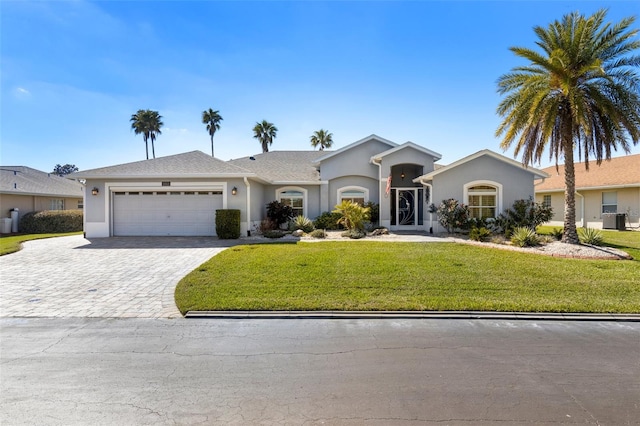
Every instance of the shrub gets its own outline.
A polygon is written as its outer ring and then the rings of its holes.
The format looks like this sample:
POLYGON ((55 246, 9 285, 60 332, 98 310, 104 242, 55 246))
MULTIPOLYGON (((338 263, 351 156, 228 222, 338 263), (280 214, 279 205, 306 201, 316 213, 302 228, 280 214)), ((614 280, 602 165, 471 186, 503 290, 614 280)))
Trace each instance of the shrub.
POLYGON ((236 209, 221 209, 216 211, 216 232, 219 239, 236 239, 240 237, 240 210, 236 209))
POLYGON ((355 229, 345 230, 341 235, 344 237, 347 237, 351 239, 360 239, 366 236, 365 232, 363 230, 355 229))
POLYGON ((282 224, 286 223, 292 218, 294 213, 292 208, 278 201, 272 201, 266 205, 267 211, 267 216, 270 220, 274 222, 279 226, 282 224))
POLYGON ((364 208, 369 208, 369 221, 373 224, 372 228, 378 225, 379 225, 379 204, 370 201, 364 204, 364 208))
POLYGON ((314 224, 310 219, 300 215, 294 219, 291 223, 292 230, 297 230, 299 229, 306 233, 311 233, 314 229, 314 224))
POLYGON ((452 233, 457 229, 468 229, 470 217, 470 213, 468 207, 454 199, 450 199, 446 200, 443 200, 441 204, 437 207, 433 204, 429 206, 429 212, 436 213, 440 224, 446 229, 448 233, 452 233))
POLYGON ((587 244, 591 245, 598 246, 602 245, 603 241, 603 237, 601 232, 597 229, 591 228, 580 228, 579 231, 579 236, 580 240, 583 244, 587 244))
POLYGON ((539 245, 539 239, 535 232, 531 229, 527 227, 518 227, 513 230, 511 238, 511 242, 516 246, 521 247, 531 247, 539 245))
POLYGON ((483 227, 473 227, 475 228, 471 228, 469 235, 469 239, 476 241, 484 242, 488 241, 491 236, 491 233, 487 228, 483 227))
POLYGON ((285 232, 281 230, 268 230, 263 233, 263 236, 266 238, 274 239, 281 238, 285 235, 285 232))
POLYGON ((83 214, 82 210, 48 210, 50 211, 31 212, 27 213, 20 218, 19 227, 20 232, 37 234, 42 233, 55 233, 78 232, 83 230, 83 214))
POLYGON ((491 231, 498 233, 503 233, 508 234, 516 228, 521 227, 527 227, 534 231, 540 225, 550 220, 553 216, 553 208, 537 202, 530 198, 529 200, 517 200, 513 203, 512 207, 499 214, 491 223, 491 231))
POLYGON ((551 230, 551 235, 558 241, 562 239, 563 235, 563 228, 553 228, 552 232, 551 230))
POLYGON ((341 217, 342 217, 340 213, 324 212, 314 220, 314 225, 316 229, 337 230, 342 229, 342 226, 338 222, 341 217))
POLYGON ((369 218, 369 208, 361 206, 358 204, 346 200, 335 206, 333 213, 339 213, 341 216, 337 223, 342 224, 347 230, 357 230, 363 232, 364 230, 364 224, 369 218))
POLYGON ((319 238, 321 239, 326 238, 326 234, 325 230, 321 229, 316 229, 310 233, 310 236, 314 238, 319 238))
POLYGON ((276 229, 278 226, 277 224, 269 219, 265 219, 261 221, 259 227, 258 225, 258 230, 262 235, 265 232, 276 229))

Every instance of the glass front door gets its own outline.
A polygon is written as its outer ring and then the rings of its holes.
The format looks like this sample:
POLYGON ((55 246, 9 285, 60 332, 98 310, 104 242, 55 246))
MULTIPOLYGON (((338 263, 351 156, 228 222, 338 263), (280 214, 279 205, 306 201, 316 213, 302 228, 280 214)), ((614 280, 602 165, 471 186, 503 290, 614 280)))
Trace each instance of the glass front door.
POLYGON ((392 191, 392 219, 391 224, 395 229, 410 228, 414 229, 418 226, 424 224, 422 219, 423 213, 422 199, 423 197, 423 188, 394 188, 392 191))

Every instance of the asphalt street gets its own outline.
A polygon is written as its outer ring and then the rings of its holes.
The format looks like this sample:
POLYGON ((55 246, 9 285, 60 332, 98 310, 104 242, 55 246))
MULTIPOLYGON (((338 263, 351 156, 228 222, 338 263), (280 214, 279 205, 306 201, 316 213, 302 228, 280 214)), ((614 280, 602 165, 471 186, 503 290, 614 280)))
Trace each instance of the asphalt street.
POLYGON ((0 352, 0 425, 113 425, 320 424, 557 425, 561 424, 624 425, 640 424, 640 322, 577 322, 543 321, 387 319, 383 320, 271 319, 1 318, 0 352))

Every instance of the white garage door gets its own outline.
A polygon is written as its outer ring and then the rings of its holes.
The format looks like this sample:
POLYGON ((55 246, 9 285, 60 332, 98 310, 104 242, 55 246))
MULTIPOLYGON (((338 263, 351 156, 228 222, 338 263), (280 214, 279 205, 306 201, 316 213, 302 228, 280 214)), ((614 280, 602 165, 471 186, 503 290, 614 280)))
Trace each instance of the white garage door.
POLYGON ((215 236, 215 209, 223 209, 223 196, 221 191, 198 191, 144 192, 117 192, 113 193, 114 236, 215 236))

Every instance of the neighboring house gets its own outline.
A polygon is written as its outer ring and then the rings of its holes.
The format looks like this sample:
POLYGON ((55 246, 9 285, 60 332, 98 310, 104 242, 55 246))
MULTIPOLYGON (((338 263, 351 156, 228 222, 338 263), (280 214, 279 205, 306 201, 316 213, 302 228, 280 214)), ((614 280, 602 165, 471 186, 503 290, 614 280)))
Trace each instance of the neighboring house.
MULTIPOLYGON (((576 211, 576 226, 596 228, 616 228, 616 220, 610 216, 614 214, 626 214, 625 221, 627 226, 640 227, 640 154, 612 158, 597 165, 595 161, 590 162, 588 172, 583 163, 575 163, 576 211)), ((548 224, 555 226, 563 226, 564 208, 564 165, 560 165, 557 171, 555 166, 542 169, 551 176, 535 186, 536 201, 550 205, 554 211, 554 217, 548 224)))
POLYGON ((83 208, 84 185, 77 181, 23 166, 0 166, 0 217, 10 217, 10 211, 16 208, 19 209, 20 217, 25 213, 34 211, 53 210, 70 210, 83 208))
POLYGON ((342 201, 371 202, 380 204, 380 224, 394 230, 438 230, 436 218, 428 212, 428 204, 454 197, 465 203, 471 203, 474 214, 485 216, 499 214, 517 199, 533 197, 534 179, 548 176, 538 170, 525 168, 517 162, 487 150, 481 151, 448 166, 439 167, 434 163, 441 158, 440 154, 410 142, 399 145, 374 134, 335 151, 275 151, 225 162, 198 151, 75 173, 74 177, 86 179, 85 230, 87 237, 101 237, 139 235, 215 235, 215 209, 239 209, 241 213, 241 232, 245 234, 257 228, 266 215, 266 204, 276 199, 293 207, 295 213, 313 219, 342 201))

